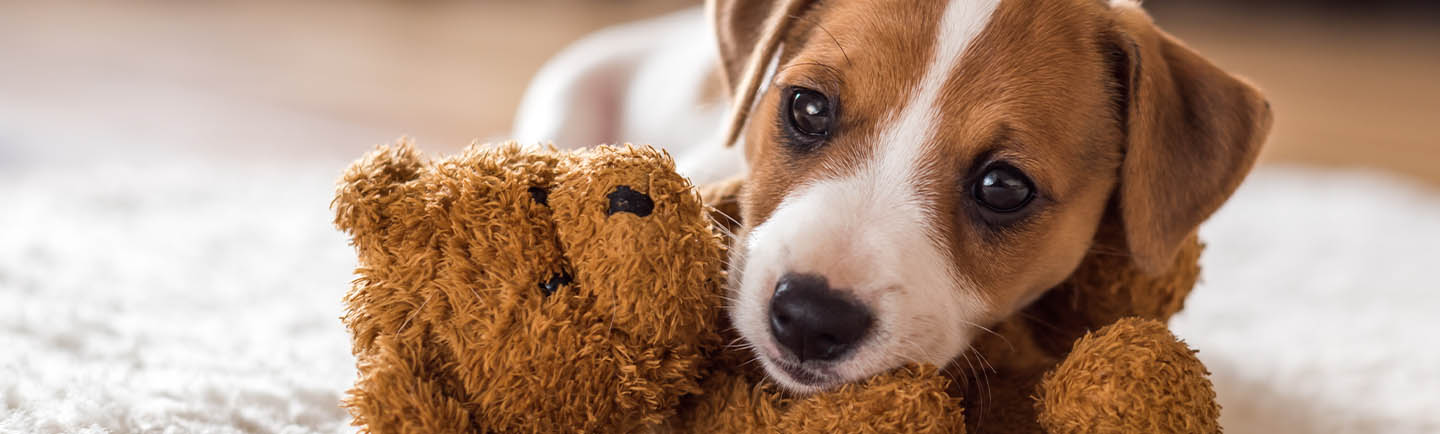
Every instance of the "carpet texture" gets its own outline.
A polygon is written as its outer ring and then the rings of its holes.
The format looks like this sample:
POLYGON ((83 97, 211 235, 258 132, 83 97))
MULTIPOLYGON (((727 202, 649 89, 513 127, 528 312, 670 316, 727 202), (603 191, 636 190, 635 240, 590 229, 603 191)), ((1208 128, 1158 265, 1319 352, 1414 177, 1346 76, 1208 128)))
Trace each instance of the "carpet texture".
MULTIPOLYGON (((348 417, 336 404, 354 376, 348 339, 338 319, 354 260, 344 238, 330 226, 329 199, 342 165, 265 168, 173 162, 140 165, 51 168, 2 167, 0 171, 0 432, 349 432, 348 417)), ((1431 334, 1440 329, 1440 284, 1435 278, 1440 256, 1440 195, 1407 183, 1367 174, 1264 168, 1201 231, 1209 246, 1204 258, 1206 280, 1171 324, 1213 370, 1228 433, 1440 433, 1440 351, 1431 334)))

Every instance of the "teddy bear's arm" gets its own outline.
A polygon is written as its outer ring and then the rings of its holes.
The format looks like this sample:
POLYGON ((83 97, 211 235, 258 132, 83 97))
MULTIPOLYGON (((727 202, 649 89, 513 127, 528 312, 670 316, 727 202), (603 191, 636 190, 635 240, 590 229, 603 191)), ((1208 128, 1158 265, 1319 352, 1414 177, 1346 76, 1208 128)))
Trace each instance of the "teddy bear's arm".
POLYGON ((931 366, 907 366, 860 383, 845 385, 835 390, 795 400, 783 413, 775 424, 778 432, 829 434, 847 432, 964 433, 965 429, 961 399, 946 392, 951 382, 931 366))
POLYGON ((909 366, 871 379, 859 384, 846 385, 834 390, 804 397, 787 394, 757 372, 717 371, 707 378, 702 386, 704 393, 694 397, 681 411, 682 416, 671 427, 670 432, 701 432, 723 434, 772 433, 776 432, 825 434, 846 433, 965 433, 962 402, 946 392, 951 382, 931 366, 909 366))
POLYGON ((1219 433, 1219 406, 1205 367, 1189 348, 1170 333, 1164 324, 1149 319, 1126 318, 1079 339, 1068 357, 1046 375, 1039 386, 1037 408, 1041 425, 1050 433, 1111 433, 1134 432, 1161 433, 1219 433))
POLYGON ((375 433, 420 433, 466 432, 472 429, 472 417, 457 393, 459 385, 446 383, 450 378, 440 372, 440 366, 446 363, 434 349, 401 341, 391 334, 379 338, 370 352, 357 355, 358 377, 354 388, 349 391, 343 404, 355 418, 353 424, 362 428, 362 432, 375 433))

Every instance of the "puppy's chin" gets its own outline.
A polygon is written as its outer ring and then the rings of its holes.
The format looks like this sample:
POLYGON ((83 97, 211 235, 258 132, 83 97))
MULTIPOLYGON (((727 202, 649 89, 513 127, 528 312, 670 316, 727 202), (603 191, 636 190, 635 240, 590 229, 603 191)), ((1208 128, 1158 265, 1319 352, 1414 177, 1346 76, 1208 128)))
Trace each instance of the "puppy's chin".
POLYGON ((761 354, 757 356, 761 362, 767 375, 774 381, 789 392, 801 395, 808 395, 824 391, 849 382, 828 370, 809 368, 761 354))
POLYGON ((921 351, 924 347, 897 342, 872 341, 857 349, 853 355, 834 362, 809 362, 801 363, 781 355, 772 340, 765 336, 757 337, 749 342, 762 342, 754 346, 755 356, 761 363, 767 375, 781 387, 794 394, 807 395, 825 391, 846 384, 865 380, 911 363, 925 363, 943 367, 956 362, 969 349, 975 334, 968 329, 955 334, 954 338, 925 351, 921 351))

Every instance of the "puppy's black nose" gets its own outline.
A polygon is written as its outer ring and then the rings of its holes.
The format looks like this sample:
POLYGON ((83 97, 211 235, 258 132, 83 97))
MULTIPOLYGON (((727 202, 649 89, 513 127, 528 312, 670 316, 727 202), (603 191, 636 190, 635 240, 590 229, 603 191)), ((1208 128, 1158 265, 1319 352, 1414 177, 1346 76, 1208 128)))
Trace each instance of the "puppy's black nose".
POLYGON ((778 342, 802 361, 811 360, 833 360, 843 355, 865 336, 873 321, 870 312, 863 306, 830 289, 824 277, 805 274, 785 274, 777 283, 770 309, 770 323, 772 331, 778 342))

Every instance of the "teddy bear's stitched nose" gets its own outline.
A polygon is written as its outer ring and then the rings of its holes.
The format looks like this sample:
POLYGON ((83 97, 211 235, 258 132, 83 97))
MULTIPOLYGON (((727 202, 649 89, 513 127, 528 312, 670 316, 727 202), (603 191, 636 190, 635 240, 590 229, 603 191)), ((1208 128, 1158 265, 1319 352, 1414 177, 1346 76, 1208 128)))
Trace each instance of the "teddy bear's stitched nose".
POLYGON ((544 188, 536 186, 537 187, 530 187, 528 191, 533 200, 537 203, 543 206, 548 206, 548 191, 544 188))
POLYGON ((627 186, 621 185, 606 196, 609 201, 609 207, 607 211, 607 216, 620 212, 624 212, 631 213, 640 217, 644 217, 650 215, 654 207, 654 202, 648 195, 634 190, 627 186))
POLYGON ((813 360, 835 360, 849 351, 868 331, 873 321, 872 315, 864 306, 831 289, 823 277, 813 275, 788 273, 778 281, 770 310, 770 320, 771 330, 777 341, 796 356, 800 361, 813 360))

